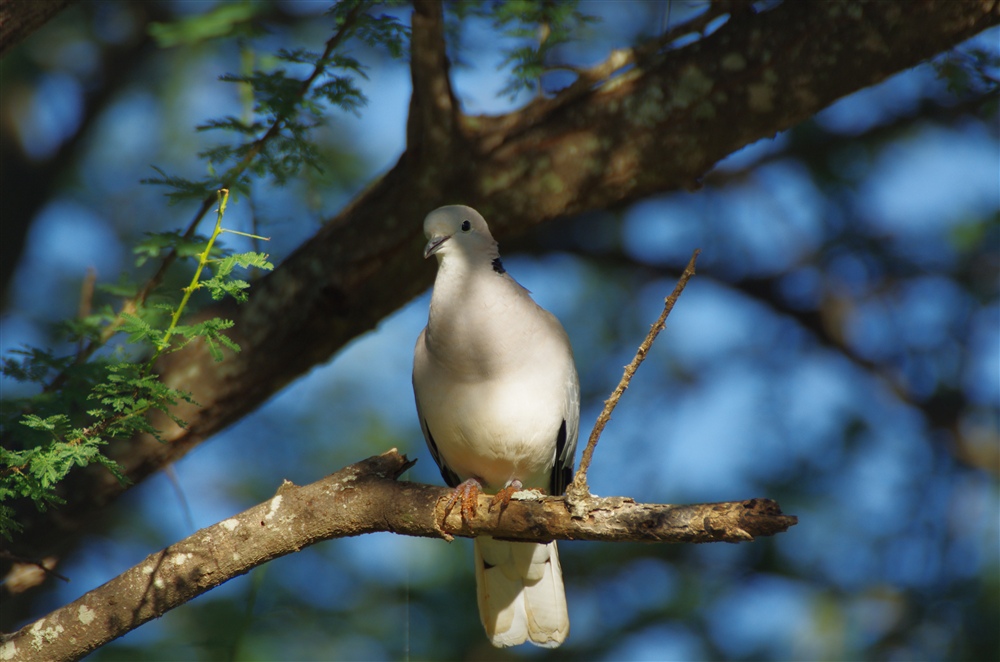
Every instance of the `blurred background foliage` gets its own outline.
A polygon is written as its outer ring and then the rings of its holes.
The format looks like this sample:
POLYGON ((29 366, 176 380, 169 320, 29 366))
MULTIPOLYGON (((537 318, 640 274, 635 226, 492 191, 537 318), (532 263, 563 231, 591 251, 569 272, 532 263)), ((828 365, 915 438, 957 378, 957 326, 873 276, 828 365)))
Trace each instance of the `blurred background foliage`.
MULTIPOLYGON (((583 385, 583 437, 693 249, 703 248, 698 275, 685 292, 601 440, 589 478, 595 493, 671 503, 772 497, 801 522, 786 534, 744 545, 669 546, 561 543, 573 629, 568 643, 556 651, 490 649, 477 622, 470 545, 381 535, 323 543, 242 576, 97 651, 91 659, 514 659, 997 659, 1000 655, 1000 411, 1000 126, 997 103, 999 33, 995 28, 930 62, 842 100, 794 129, 745 148, 719 164, 697 192, 664 194, 634 205, 552 223, 522 237, 499 237, 509 271, 564 322, 573 342, 583 385)), ((82 3, 70 8, 1 60, 3 349, 61 346, 54 325, 75 315, 88 268, 103 282, 147 278, 154 264, 135 267, 131 249, 148 232, 182 229, 191 216, 187 205, 168 206, 161 188, 137 184, 157 167, 195 179, 206 171, 196 155, 212 146, 212 135, 192 130, 210 118, 242 113, 246 99, 219 75, 267 67, 278 48, 319 50, 332 31, 324 2, 292 1, 228 4, 201 2, 82 3)), ((408 479, 439 483, 416 424, 409 381, 413 342, 426 319, 426 294, 173 467, 129 491, 60 571, 71 583, 50 582, 35 601, 36 618, 95 587, 163 546, 271 496, 283 477, 302 484, 393 445, 420 460, 408 479)), ((368 68, 360 85, 369 102, 355 112, 334 112, 311 136, 323 172, 307 169, 283 186, 268 177, 231 203, 226 226, 272 237, 267 249, 276 265, 403 151, 409 84, 408 65, 381 48, 355 43, 350 54, 368 68)), ((465 3, 449 5, 455 88, 467 113, 503 113, 565 83, 555 72, 530 89, 511 85, 511 50, 523 44, 465 3)), ((549 61, 584 66, 704 9, 703 2, 583 2, 580 10, 601 20, 576 22, 575 40, 554 42, 542 55, 549 61)), ((384 8, 408 25, 408 6, 384 8)), ((3 381, 4 399, 20 395, 18 384, 3 381)))

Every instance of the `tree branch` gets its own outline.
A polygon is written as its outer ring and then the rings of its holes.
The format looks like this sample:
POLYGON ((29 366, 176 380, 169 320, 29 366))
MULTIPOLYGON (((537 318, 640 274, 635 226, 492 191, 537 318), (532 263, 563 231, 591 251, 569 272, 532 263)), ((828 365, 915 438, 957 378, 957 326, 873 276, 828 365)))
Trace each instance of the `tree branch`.
MULTIPOLYGON (((114 579, 20 630, 0 639, 0 659, 41 660, 74 660, 205 592, 268 561, 325 540, 377 532, 392 532, 409 536, 442 537, 439 521, 451 489, 396 480, 413 463, 394 449, 345 468, 312 484, 297 487, 287 480, 269 500, 196 533, 152 555, 114 579)), ((663 542, 741 542, 782 532, 797 523, 796 517, 783 515, 775 502, 759 498, 741 502, 678 506, 636 503, 628 498, 590 498, 583 518, 571 517, 562 498, 514 500, 500 514, 489 512, 489 497, 480 495, 479 514, 465 523, 455 511, 446 522, 453 534, 468 537, 483 535, 526 541, 546 541, 557 539, 663 542)))
MULTIPOLYGON (((239 309, 223 306, 205 313, 236 320, 234 339, 245 351, 217 365, 198 343, 164 358, 157 367, 167 385, 188 388, 202 407, 176 411, 189 425, 182 429, 158 420, 168 444, 142 438, 110 450, 134 482, 141 480, 250 411, 431 285, 434 268, 420 259, 422 217, 437 205, 459 201, 480 208, 500 238, 555 218, 626 203, 652 194, 693 186, 720 159, 746 145, 787 128, 846 95, 921 62, 1000 21, 998 0, 914 0, 903 7, 897 3, 832 1, 784 3, 758 15, 740 14, 704 39, 683 48, 662 54, 523 126, 514 112, 510 121, 460 116, 463 149, 417 158, 406 152, 392 170, 370 187, 256 287, 250 301, 239 309)), ((13 550, 22 556, 39 558, 73 543, 74 533, 125 489, 105 471, 82 472, 66 495, 67 504, 46 514, 29 516, 13 550)), ((429 88, 414 89, 413 93, 440 100, 429 88)), ((425 60, 419 52, 410 57, 412 68, 425 60)), ((414 70, 414 82, 425 80, 414 70)))
POLYGON ((413 90, 410 103, 407 127, 407 154, 417 161, 448 150, 454 145, 459 117, 458 107, 449 77, 449 64, 445 50, 443 5, 439 0, 416 0, 412 17, 411 48, 411 75, 413 90))
POLYGON ((0 56, 2 56, 42 26, 58 13, 79 0, 0 0, 0 56))

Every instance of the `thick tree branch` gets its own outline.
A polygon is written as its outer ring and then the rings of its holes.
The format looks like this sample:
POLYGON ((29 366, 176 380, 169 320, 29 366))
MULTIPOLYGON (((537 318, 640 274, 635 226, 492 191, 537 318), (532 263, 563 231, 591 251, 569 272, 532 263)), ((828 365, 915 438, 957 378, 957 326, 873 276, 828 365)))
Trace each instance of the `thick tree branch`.
POLYGON ((435 152, 447 151, 453 146, 459 117, 458 104, 454 96, 449 75, 449 64, 445 50, 443 6, 440 0, 417 0, 412 18, 411 47, 411 75, 413 90, 410 104, 407 129, 407 154, 418 161, 433 156, 435 152))
MULTIPOLYGON (((693 186, 719 159, 756 140, 767 138, 826 107, 839 98, 917 64, 1000 22, 998 0, 915 0, 907 3, 832 1, 787 3, 759 15, 740 14, 708 37, 683 48, 660 55, 525 125, 517 119, 533 105, 503 118, 460 117, 460 125, 451 129, 440 119, 433 125, 446 128, 463 148, 414 158, 408 151, 396 165, 257 286, 248 305, 208 312, 236 319, 235 339, 245 351, 217 365, 198 344, 169 356, 158 367, 168 385, 190 389, 202 407, 177 412, 190 424, 182 430, 163 422, 167 445, 145 438, 112 451, 134 481, 139 481, 251 410, 426 288, 433 278, 433 269, 420 258, 421 218, 439 204, 461 202, 481 209, 500 239, 547 220, 633 201, 651 194, 693 186)), ((72 533, 124 489, 106 473, 90 472, 68 493, 65 507, 29 521, 14 551, 23 556, 40 557, 72 540, 72 533)), ((434 29, 434 19, 422 10, 414 22, 414 49, 420 45, 419 29, 434 29)), ((421 106, 440 113, 442 90, 423 87, 413 93, 438 102, 421 106)), ((410 66, 421 67, 427 58, 415 52, 410 66)), ((441 79, 414 71, 414 81, 441 79)))
MULTIPOLYGON (((315 483, 298 487, 286 481, 272 499, 207 528, 153 555, 109 582, 14 633, 0 638, 0 659, 37 660, 75 660, 118 637, 209 590, 268 561, 324 540, 376 532, 392 532, 410 536, 443 537, 438 525, 443 507, 451 493, 450 489, 395 480, 414 463, 393 450, 345 468, 315 483)), ((502 513, 488 512, 489 497, 481 496, 479 512, 471 521, 463 522, 456 510, 445 523, 453 534, 464 536, 488 535, 516 540, 545 541, 556 539, 663 542, 743 542, 785 531, 797 522, 796 517, 783 515, 775 502, 758 498, 742 502, 678 506, 636 503, 626 498, 591 498, 583 518, 571 518, 563 499, 513 501, 502 513)))

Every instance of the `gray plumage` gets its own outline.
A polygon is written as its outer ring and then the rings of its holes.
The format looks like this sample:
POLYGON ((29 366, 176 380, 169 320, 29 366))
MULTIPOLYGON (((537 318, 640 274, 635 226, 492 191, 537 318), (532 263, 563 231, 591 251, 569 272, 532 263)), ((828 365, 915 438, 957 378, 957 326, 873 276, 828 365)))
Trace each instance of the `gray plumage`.
MULTIPOLYGON (((439 264, 426 327, 417 340, 414 357, 413 384, 420 423, 429 448, 446 482, 453 487, 473 478, 489 493, 495 493, 517 479, 526 488, 538 488, 550 494, 562 494, 571 474, 579 421, 579 384, 569 340, 559 321, 532 300, 529 293, 502 269, 497 246, 484 219, 470 207, 448 205, 429 213, 423 225, 428 241, 424 256, 436 255, 439 264)), ((568 635, 569 621, 556 544, 514 543, 481 536, 474 541, 479 613, 492 644, 505 647, 527 641, 545 647, 557 647, 568 635)))

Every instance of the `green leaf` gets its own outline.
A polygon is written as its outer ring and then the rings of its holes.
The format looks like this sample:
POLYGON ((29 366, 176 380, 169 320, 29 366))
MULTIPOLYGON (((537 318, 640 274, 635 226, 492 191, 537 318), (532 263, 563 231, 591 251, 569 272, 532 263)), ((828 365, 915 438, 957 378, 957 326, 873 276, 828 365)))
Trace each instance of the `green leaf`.
POLYGON ((22 424, 32 429, 53 432, 65 431, 69 426, 69 419, 67 415, 59 414, 43 418, 33 414, 26 414, 22 420, 22 424))
POLYGON ((163 345, 165 333, 158 329, 153 328, 148 322, 141 318, 129 313, 124 312, 120 314, 123 320, 121 328, 128 336, 128 341, 132 343, 147 342, 158 348, 163 345))
POLYGON ((163 170, 155 166, 150 166, 161 176, 156 178, 144 178, 139 181, 143 184, 165 186, 174 190, 166 194, 171 204, 186 200, 195 199, 199 200, 204 199, 214 192, 218 186, 218 182, 214 180, 208 180, 197 182, 166 174, 163 170))
POLYGON ((349 111, 356 115, 360 116, 359 109, 367 104, 367 99, 355 85, 350 77, 342 76, 333 76, 329 80, 318 86, 312 92, 312 96, 317 99, 322 98, 345 110, 349 111))
POLYGON ((57 357, 48 351, 32 347, 10 350, 8 354, 23 357, 19 359, 5 357, 0 365, 0 373, 21 382, 27 382, 44 383, 51 374, 61 372, 68 368, 72 361, 72 357, 57 357))
POLYGON ((266 5, 262 3, 241 2, 243 3, 225 3, 204 14, 184 18, 172 23, 153 22, 149 25, 148 32, 162 49, 185 45, 193 45, 206 40, 238 33, 245 34, 250 32, 246 24, 260 13, 266 10, 266 5))
POLYGON ((240 346, 222 331, 232 328, 234 325, 234 321, 216 318, 193 325, 178 326, 174 331, 188 338, 187 342, 196 338, 202 338, 206 344, 210 354, 216 362, 224 359, 222 351, 223 346, 237 353, 241 351, 240 346))
POLYGON ((246 290, 250 287, 249 283, 243 280, 234 280, 229 277, 235 267, 248 268, 252 267, 267 270, 273 269, 273 264, 268 261, 266 253, 246 252, 228 256, 212 264, 214 274, 211 278, 201 281, 200 286, 208 289, 213 299, 221 299, 228 295, 241 302, 248 298, 246 290))
MULTIPOLYGON (((355 33, 360 40, 368 46, 375 48, 379 47, 384 48, 394 58, 402 58, 408 53, 409 47, 410 31, 408 27, 400 22, 398 18, 385 14, 374 16, 366 13, 362 13, 356 18, 355 33)), ((351 2, 341 2, 334 6, 330 13, 337 18, 339 25, 346 19, 347 15, 352 6, 351 2)), ((408 3, 398 1, 383 3, 389 6, 407 7, 408 3)))
POLYGON ((231 116, 227 116, 221 119, 210 120, 203 124, 196 126, 196 131, 221 130, 225 130, 252 136, 256 136, 263 133, 267 128, 262 122, 253 122, 248 124, 237 118, 231 116))

